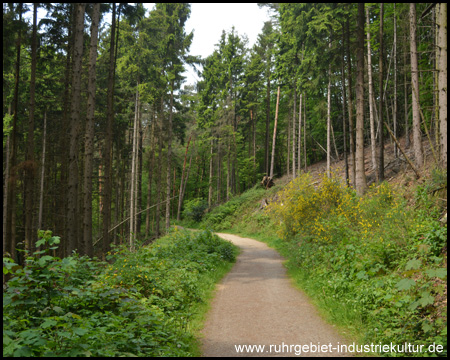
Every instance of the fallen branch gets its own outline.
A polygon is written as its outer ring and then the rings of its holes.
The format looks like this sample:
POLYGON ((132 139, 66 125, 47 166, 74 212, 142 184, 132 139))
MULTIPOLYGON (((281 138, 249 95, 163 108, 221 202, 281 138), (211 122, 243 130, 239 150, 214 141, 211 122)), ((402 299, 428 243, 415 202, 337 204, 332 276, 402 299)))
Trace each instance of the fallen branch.
MULTIPOLYGON (((168 201, 168 200, 164 200, 158 204, 155 204, 147 208, 136 213, 133 217, 134 217, 148 210, 149 209, 168 201)), ((130 220, 131 216, 121 222, 115 225, 115 226, 108 230, 108 233, 112 232, 114 230, 121 225, 127 221, 130 220)), ((99 241, 103 239, 103 236, 99 238, 93 243, 93 246, 95 246, 99 241)), ((169 199, 170 200, 171 200, 178 197, 180 195, 177 195, 169 199)))

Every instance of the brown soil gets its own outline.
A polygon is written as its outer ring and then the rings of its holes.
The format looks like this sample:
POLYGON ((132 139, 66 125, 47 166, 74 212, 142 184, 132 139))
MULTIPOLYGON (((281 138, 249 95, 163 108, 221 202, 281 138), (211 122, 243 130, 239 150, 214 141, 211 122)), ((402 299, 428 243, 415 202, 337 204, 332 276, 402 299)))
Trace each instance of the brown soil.
POLYGON ((221 237, 232 242, 242 249, 235 265, 218 286, 217 292, 203 330, 203 356, 299 356, 300 345, 309 347, 309 353, 304 347, 301 356, 344 356, 337 350, 338 344, 345 344, 344 338, 338 334, 336 330, 322 319, 303 293, 293 287, 283 264, 284 259, 275 251, 262 242, 229 234, 217 234, 221 237), (264 352, 237 352, 235 345, 265 345, 264 352), (312 352, 314 346, 322 346, 322 352, 312 352))
MULTIPOLYGON (((384 153, 385 178, 388 182, 403 186, 408 186, 416 180, 415 174, 400 151, 398 149, 398 156, 395 158, 394 147, 394 143, 389 139, 385 140, 384 153)), ((424 149, 425 165, 420 171, 422 176, 429 174, 434 165, 433 152, 428 139, 424 137, 422 143, 424 149)), ((370 147, 364 148, 365 164, 365 169, 367 182, 369 186, 376 181, 376 171, 372 168, 371 153, 370 147)), ((326 172, 326 160, 324 160, 307 166, 306 171, 311 174, 315 182, 319 183, 322 175, 326 172)), ((342 153, 339 160, 332 161, 331 170, 338 174, 345 180, 345 164, 342 153)), ((414 162, 414 153, 411 140, 410 148, 406 148, 405 144, 406 138, 404 137, 399 140, 401 147, 410 160, 414 162)), ((292 176, 285 175, 275 180, 275 184, 285 184, 292 180, 292 176)), ((434 151, 437 151, 433 140, 434 151)), ((335 155, 333 150, 333 157, 335 155)))

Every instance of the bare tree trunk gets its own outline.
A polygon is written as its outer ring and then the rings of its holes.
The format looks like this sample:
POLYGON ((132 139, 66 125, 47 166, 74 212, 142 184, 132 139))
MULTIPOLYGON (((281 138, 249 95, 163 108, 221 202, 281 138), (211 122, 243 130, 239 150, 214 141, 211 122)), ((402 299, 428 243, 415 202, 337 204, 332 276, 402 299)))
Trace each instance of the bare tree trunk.
POLYGON ((439 75, 438 79, 439 99, 439 110, 440 132, 440 158, 441 166, 445 169, 447 166, 447 3, 440 3, 438 6, 437 19, 438 27, 438 40, 437 45, 439 54, 438 59, 438 65, 439 75))
MULTIPOLYGON (((17 179, 16 175, 17 149, 17 131, 18 109, 19 87, 21 50, 22 38, 22 30, 19 28, 16 44, 15 83, 14 88, 13 111, 13 120, 12 129, 10 137, 9 160, 7 177, 8 185, 7 190, 8 192, 6 201, 7 205, 6 218, 7 216, 6 227, 6 241, 7 245, 4 245, 8 250, 12 258, 16 260, 17 259, 16 250, 16 230, 15 226, 16 216, 16 195, 17 179)), ((22 20, 23 4, 19 2, 19 24, 22 20)))
POLYGON ((377 174, 378 182, 384 181, 384 143, 383 124, 384 120, 383 115, 383 96, 384 98, 383 89, 383 58, 384 54, 383 43, 383 11, 384 7, 382 2, 380 5, 380 44, 379 67, 379 83, 380 93, 379 108, 380 106, 379 115, 379 129, 380 129, 378 141, 379 141, 378 147, 379 154, 378 152, 377 174))
POLYGON ((103 185, 104 189, 102 214, 103 222, 103 258, 108 251, 110 242, 109 230, 111 223, 111 216, 112 170, 112 165, 111 152, 113 137, 112 131, 113 131, 112 125, 114 114, 113 108, 114 100, 114 70, 115 64, 114 59, 115 53, 116 13, 116 5, 114 2, 113 5, 110 47, 108 77, 107 102, 107 115, 104 150, 104 181, 103 185))
POLYGON ((304 106, 304 112, 303 110, 304 115, 304 119, 303 123, 304 129, 303 133, 304 141, 304 167, 306 172, 307 165, 307 161, 306 146, 306 94, 304 94, 304 100, 303 98, 304 106))
POLYGON ((357 65, 356 101, 357 103, 356 110, 357 108, 356 121, 356 169, 356 190, 359 195, 363 195, 367 188, 366 176, 365 176, 364 153, 364 94, 364 3, 358 3, 357 28, 357 45, 356 49, 357 65))
POLYGON ((265 171, 267 175, 269 172, 269 135, 270 115, 270 78, 268 75, 267 80, 267 84, 266 103, 267 101, 266 107, 267 105, 266 112, 266 124, 265 143, 265 171))
POLYGON ((251 111, 252 124, 253 128, 253 183, 256 183, 256 175, 257 177, 256 170, 256 121, 257 117, 256 116, 256 112, 255 114, 251 111))
POLYGON ((412 95, 413 126, 413 143, 416 167, 421 168, 424 162, 422 141, 421 137, 419 103, 419 82, 417 49, 416 30, 417 26, 416 21, 416 3, 410 3, 410 36, 411 58, 411 73, 412 95))
POLYGON ((353 113, 353 108, 352 85, 352 71, 351 67, 350 44, 349 24, 349 20, 347 17, 346 25, 347 43, 346 41, 347 51, 347 58, 348 80, 348 108, 349 124, 350 162, 351 167, 350 180, 352 185, 355 186, 356 180, 356 175, 355 152, 354 134, 353 113))
POLYGON ((35 237, 33 229, 33 215, 34 193, 34 182, 36 166, 34 155, 34 124, 35 102, 35 95, 37 52, 37 10, 38 4, 34 2, 33 15, 33 25, 31 51, 31 66, 30 89, 29 118, 27 139, 26 152, 26 161, 24 185, 25 185, 25 248, 30 251, 32 251, 34 246, 33 241, 35 237))
POLYGON ((43 207, 43 200, 45 172, 45 164, 46 148, 47 126, 47 112, 45 109, 44 116, 43 141, 41 168, 40 190, 39 210, 38 219, 38 229, 42 229, 43 207))
POLYGON ((84 165, 84 173, 83 196, 84 207, 83 228, 83 237, 82 254, 93 257, 92 226, 92 180, 93 162, 94 140, 94 119, 95 103, 96 81, 96 67, 97 51, 98 29, 100 14, 100 3, 94 3, 91 28, 91 36, 89 60, 88 100, 86 120, 85 146, 84 165))
POLYGON ((228 136, 227 143, 228 141, 227 150, 227 184, 226 197, 226 201, 229 201, 230 197, 231 187, 231 178, 230 174, 231 170, 230 160, 231 154, 231 148, 229 136, 228 134, 227 138, 228 136))
MULTIPOLYGON (((9 173, 9 164, 10 142, 10 138, 9 133, 6 140, 6 159, 5 170, 3 178, 3 215, 4 213, 3 220, 3 255, 8 251, 7 246, 7 218, 6 214, 8 214, 8 187, 9 181, 8 177, 9 173)), ((9 115, 11 109, 9 106, 8 113, 9 115)))
POLYGON ((171 179, 171 170, 172 148, 172 129, 173 107, 173 96, 174 82, 172 79, 171 88, 170 109, 169 113, 168 136, 168 141, 167 164, 167 180, 166 203, 166 230, 168 230, 170 226, 170 201, 171 179))
POLYGON ((135 243, 134 239, 136 235, 136 225, 135 212, 136 208, 135 204, 136 200, 136 179, 137 175, 136 171, 137 167, 137 146, 138 140, 137 138, 139 113, 139 90, 138 92, 139 80, 136 87, 135 112, 134 122, 133 129, 133 141, 132 154, 131 175, 130 184, 131 188, 130 193, 130 219, 129 242, 129 250, 134 251, 135 247, 135 243))
MULTIPOLYGON (((327 98, 327 165, 326 169, 327 177, 330 178, 331 176, 331 168, 330 170, 331 164, 331 63, 329 64, 328 75, 329 79, 328 83, 327 98)), ((329 42, 329 47, 331 50, 331 39, 329 42)))
POLYGON ((82 65, 83 43, 85 3, 78 3, 76 7, 76 27, 74 37, 73 71, 72 84, 72 100, 70 124, 69 168, 68 183, 68 209, 67 213, 68 225, 68 238, 66 254, 71 255, 72 251, 76 249, 79 243, 78 230, 79 221, 78 220, 78 190, 79 186, 78 165, 78 141, 80 120, 81 80, 82 65))
POLYGON ((369 9, 369 5, 366 9, 367 34, 367 43, 368 55, 367 59, 368 69, 369 105, 370 130, 371 140, 372 169, 377 169, 376 152, 376 139, 374 121, 374 113, 373 106, 374 108, 373 97, 373 79, 372 72, 371 41, 370 28, 369 9))
POLYGON ((298 152, 297 156, 298 164, 297 169, 298 167, 298 171, 300 174, 301 166, 301 138, 302 130, 301 132, 302 124, 302 94, 303 96, 302 92, 300 95, 299 104, 299 117, 298 124, 299 122, 298 139, 298 152))
MULTIPOLYGON (((16 230, 15 226, 16 218, 16 197, 17 179, 16 175, 17 149, 17 131, 18 109, 19 88, 20 70, 20 65, 22 37, 22 31, 20 27, 16 43, 15 83, 14 88, 13 111, 13 120, 12 129, 10 137, 9 150, 8 172, 6 181, 8 181, 7 194, 7 211, 3 214, 7 216, 6 227, 6 245, 4 244, 13 259, 17 260, 16 249, 16 230)), ((23 3, 19 3, 19 23, 22 22, 23 3)))
POLYGON ((142 180, 143 158, 143 139, 144 137, 143 132, 143 128, 141 118, 142 115, 141 106, 139 110, 138 127, 138 139, 137 148, 136 181, 136 185, 137 195, 135 204, 136 212, 136 233, 140 235, 142 224, 142 180))
POLYGON ((278 86, 277 95, 276 111, 275 116, 275 120, 273 137, 272 148, 271 162, 270 169, 270 174, 269 176, 272 180, 273 178, 274 158, 275 150, 276 133, 277 129, 278 113, 279 106, 280 92, 280 86, 278 86))
POLYGON ((160 115, 158 131, 159 136, 158 137, 158 156, 157 167, 158 171, 156 191, 156 201, 157 207, 156 205, 155 224, 155 233, 157 239, 160 234, 160 202, 161 194, 160 187, 161 189, 162 168, 161 164, 162 152, 162 134, 163 120, 164 102, 162 97, 161 100, 161 104, 160 115))
POLYGON ((221 200, 221 189, 222 185, 221 179, 222 175, 221 156, 221 147, 220 138, 218 135, 217 140, 218 146, 217 153, 217 183, 216 187, 217 191, 216 202, 219 204, 221 200))
MULTIPOLYGON (((394 69, 394 87, 393 120, 393 132, 395 137, 397 137, 397 31, 396 8, 396 4, 394 3, 394 41, 393 45, 394 69)), ((398 156, 398 148, 397 143, 394 142, 394 154, 397 159, 398 156)))
POLYGON ((344 52, 345 35, 344 26, 342 26, 342 39, 343 43, 342 50, 342 66, 341 70, 342 74, 342 92, 343 106, 342 110, 343 134, 343 143, 345 171, 345 176, 346 184, 349 185, 349 170, 348 163, 347 144, 347 140, 346 117, 345 109, 346 105, 346 93, 345 62, 345 50, 344 52))
POLYGON ((212 200, 213 190, 212 186, 213 170, 213 146, 214 142, 211 133, 210 147, 210 151, 209 178, 208 200, 208 208, 211 209, 212 205, 212 200))
MULTIPOLYGON (((407 78, 407 72, 408 71, 404 70, 404 114, 405 120, 404 118, 405 124, 405 147, 408 148, 410 147, 410 141, 409 126, 408 105, 408 99, 407 78)), ((406 69, 407 60, 406 49, 404 52, 404 66, 406 69)))
POLYGON ((151 138, 151 142, 149 154, 148 177, 147 201, 146 209, 147 207, 146 216, 145 237, 148 238, 150 229, 150 209, 149 209, 151 202, 152 179, 153 175, 154 162, 155 144, 156 136, 155 131, 156 111, 155 107, 152 115, 151 132, 150 136, 151 138))
POLYGON ((180 218, 181 212, 181 207, 183 200, 183 184, 185 173, 186 166, 187 154, 189 149, 189 145, 191 140, 192 135, 191 135, 188 140, 188 141, 185 152, 185 156, 183 166, 182 174, 180 184, 179 197, 178 202, 177 219, 179 222, 180 218))
MULTIPOLYGON (((181 197, 184 198, 184 196, 187 184, 189 177, 190 170, 191 166, 192 158, 192 154, 190 157, 189 164, 187 169, 186 176, 185 180, 183 184, 183 188, 182 190, 181 197)), ((195 143, 194 141, 194 145, 195 147, 195 143)))
MULTIPOLYGON (((287 171, 286 173, 289 178, 290 174, 291 156, 291 121, 288 120, 287 123, 287 128, 288 126, 287 133, 287 156, 286 158, 287 162, 286 167, 287 171)), ((288 119, 290 119, 291 113, 291 111, 293 110, 289 109, 288 119)))

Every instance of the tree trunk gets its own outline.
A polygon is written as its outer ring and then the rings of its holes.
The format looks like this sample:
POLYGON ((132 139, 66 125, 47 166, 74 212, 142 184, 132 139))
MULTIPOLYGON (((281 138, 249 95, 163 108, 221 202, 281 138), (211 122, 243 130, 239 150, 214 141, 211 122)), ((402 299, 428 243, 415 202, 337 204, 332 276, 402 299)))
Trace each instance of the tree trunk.
POLYGON ((356 165, 356 190, 359 195, 363 195, 367 188, 366 176, 365 176, 364 153, 364 72, 364 3, 358 3, 357 28, 357 42, 356 47, 357 67, 356 100, 357 104, 356 109, 356 157, 355 161, 356 165))
POLYGON ((296 177, 296 145, 296 100, 297 96, 296 85, 294 82, 294 94, 293 115, 293 120, 292 122, 293 126, 292 133, 292 143, 293 141, 292 148, 292 165, 293 179, 297 178, 296 177))
MULTIPOLYGON (((393 120, 393 128, 394 136, 397 137, 397 30, 396 9, 396 5, 394 2, 394 38, 393 42, 394 74, 394 87, 393 120)), ((396 159, 398 156, 398 148, 397 143, 394 142, 394 155, 396 159)))
POLYGON ((185 175, 186 164, 188 149, 189 151, 189 146, 191 139, 192 135, 191 135, 188 140, 188 141, 185 152, 185 156, 183 166, 181 179, 180 184, 179 197, 178 202, 177 217, 177 221, 181 220, 180 219, 181 211, 181 207, 183 199, 183 183, 185 175))
POLYGON ((104 189, 102 214, 103 220, 103 257, 108 251, 110 242, 109 229, 111 225, 111 215, 112 171, 112 165, 111 152, 113 137, 112 130, 113 132, 112 126, 114 115, 114 88, 115 48, 116 15, 116 5, 114 2, 113 5, 110 46, 109 61, 107 99, 107 115, 104 150, 104 181, 103 185, 104 189))
MULTIPOLYGON (((408 98, 407 77, 407 72, 405 69, 404 74, 404 114, 405 120, 404 118, 405 124, 405 147, 408 148, 410 147, 410 141, 409 126, 408 105, 408 98)), ((406 50, 405 48, 404 55, 404 67, 406 67, 407 63, 407 57, 406 50)))
POLYGON ((135 206, 136 210, 136 233, 140 235, 142 222, 141 223, 142 215, 142 181, 143 155, 143 130, 141 118, 141 107, 139 101, 139 108, 138 115, 139 113, 138 124, 138 135, 137 152, 136 175, 136 180, 137 194, 135 206))
POLYGON ((268 76, 267 80, 266 107, 267 105, 266 112, 266 124, 265 143, 265 173, 268 174, 269 172, 269 139, 270 117, 270 77, 268 76))
POLYGON ((345 35, 344 26, 342 26, 342 39, 343 43, 342 50, 342 66, 341 70, 342 74, 342 92, 343 106, 342 110, 343 136, 343 144, 345 171, 345 176, 346 184, 349 185, 349 170, 348 163, 347 144, 347 140, 346 117, 345 109, 346 105, 346 93, 345 62, 345 50, 344 52, 345 35))
POLYGON ((45 163, 46 149, 47 127, 47 110, 45 110, 44 115, 43 141, 42 155, 41 166, 40 192, 39 208, 38 221, 38 229, 42 229, 43 207, 44 184, 45 176, 44 178, 45 172, 45 163))
MULTIPOLYGON (((287 154, 286 161, 287 159, 286 169, 287 169, 286 173, 289 178, 290 174, 291 156, 291 132, 291 121, 288 120, 287 123, 287 128, 288 126, 287 133, 287 154)), ((289 109, 289 113, 287 118, 290 119, 291 115, 291 109, 289 109)))
POLYGON ((440 3, 438 6, 437 18, 438 30, 438 38, 437 45, 439 54, 438 57, 438 65, 439 75, 438 79, 439 101, 440 140, 440 162, 443 169, 447 169, 447 3, 440 3))
POLYGON ((35 237, 35 231, 33 231, 33 224, 34 184, 35 173, 36 165, 34 157, 34 124, 35 102, 35 94, 37 53, 37 8, 38 4, 34 2, 33 15, 33 25, 31 49, 31 65, 30 88, 29 118, 27 139, 26 152, 26 161, 24 185, 25 185, 25 247, 29 252, 33 251, 33 241, 35 237))
POLYGON ((384 179, 384 132, 383 124, 384 120, 383 115, 383 96, 384 98, 383 89, 383 58, 384 54, 383 45, 383 2, 380 5, 380 44, 379 67, 379 87, 380 91, 379 110, 379 129, 380 129, 378 141, 378 151, 377 174, 377 178, 378 182, 382 182, 384 179))
POLYGON ((304 129, 303 133, 304 141, 304 152, 303 150, 304 156, 304 168, 306 173, 307 163, 306 144, 306 94, 304 94, 304 100, 303 98, 304 106, 304 112, 303 110, 304 115, 304 119, 303 123, 304 129))
MULTIPOLYGON (((8 212, 8 189, 9 181, 8 177, 9 173, 9 166, 10 142, 10 138, 9 133, 6 140, 6 159, 5 170, 3 178, 3 215, 4 213, 3 220, 3 254, 5 254, 9 251, 7 243, 7 216, 5 216, 8 212)), ((9 105, 8 114, 10 114, 11 109, 9 105)))
POLYGON ((416 3, 410 3, 410 37, 411 59, 411 74, 412 96, 413 127, 413 145, 415 157, 415 163, 418 168, 422 167, 424 162, 422 141, 421 140, 420 118, 419 103, 419 94, 420 96, 419 87, 418 64, 416 30, 417 26, 416 21, 416 3))
POLYGON ((300 95, 299 104, 299 111, 298 128, 299 126, 298 135, 298 148, 297 159, 298 163, 297 166, 299 174, 300 174, 301 168, 301 138, 302 130, 301 132, 302 124, 302 94, 303 96, 302 92, 300 95))
POLYGON ((154 108, 151 125, 151 142, 149 152, 148 175, 147 201, 146 209, 147 207, 146 216, 145 237, 148 238, 150 229, 150 211, 149 207, 151 206, 151 199, 152 181, 154 164, 155 142, 156 138, 157 138, 155 133, 156 109, 154 108))
POLYGON ((93 7, 93 11, 91 29, 91 36, 89 60, 88 91, 88 100, 86 120, 85 146, 84 165, 84 174, 83 197, 84 206, 83 237, 82 255, 93 256, 92 229, 92 180, 93 162, 94 140, 94 118, 95 104, 96 82, 96 69, 97 51, 98 29, 100 14, 100 3, 95 3, 93 7))
POLYGON ((221 156, 221 145, 219 135, 217 138, 217 144, 218 142, 217 149, 217 183, 216 188, 217 190, 216 203, 219 204, 221 200, 221 191, 222 183, 221 179, 222 175, 221 156))
POLYGON ((210 210, 212 206, 213 186, 212 188, 213 168, 213 145, 214 143, 213 138, 211 133, 210 148, 210 152, 209 167, 208 194, 208 207, 210 210))
POLYGON ((256 183, 257 172, 256 169, 256 119, 257 121, 256 113, 251 112, 252 121, 253 131, 253 175, 253 183, 256 183))
POLYGON ((347 58, 348 80, 348 110, 349 124, 349 128, 350 160, 351 170, 350 177, 351 185, 355 186, 356 180, 356 174, 355 151, 354 135, 353 112, 353 108, 352 85, 352 71, 351 67, 350 44, 349 20, 347 17, 346 25, 347 43, 346 41, 347 53, 347 58))
MULTIPOLYGON (((4 245, 8 250, 12 258, 16 260, 17 259, 15 247, 16 247, 15 211, 16 205, 16 172, 17 150, 17 131, 18 109, 19 87, 20 69, 21 47, 22 32, 20 27, 16 44, 15 82, 14 89, 13 112, 13 120, 12 129, 10 137, 9 166, 7 179, 8 183, 7 208, 6 217, 7 215, 7 222, 6 239, 7 245, 4 245)), ((22 16, 23 4, 19 2, 19 23, 22 23, 22 16)))
MULTIPOLYGON (((328 75, 329 81, 328 80, 327 99, 327 165, 326 169, 327 177, 330 178, 331 176, 331 62, 330 62, 328 71, 328 75)), ((330 38, 329 45, 330 50, 331 48, 331 40, 330 38)))
POLYGON ((135 247, 135 243, 134 239, 136 235, 135 207, 136 195, 136 184, 137 152, 137 145, 138 139, 137 130, 138 126, 139 110, 139 92, 138 90, 139 82, 138 80, 136 90, 135 109, 135 113, 133 129, 133 139, 132 156, 131 175, 130 184, 131 188, 130 193, 130 219, 129 242, 129 250, 134 251, 135 247))
POLYGON ((272 150, 271 161, 270 170, 270 174, 269 176, 272 180, 273 178, 274 159, 275 149, 276 136, 278 117, 279 102, 280 96, 280 86, 278 86, 277 95, 276 111, 275 116, 274 131, 273 135, 272 150))
POLYGON ((172 128, 173 106, 173 96, 174 82, 172 79, 171 88, 170 109, 169 113, 168 134, 168 141, 167 164, 167 180, 166 203, 166 230, 168 230, 170 226, 170 201, 171 179, 171 169, 172 147, 172 128))
POLYGON ((68 238, 66 254, 71 255, 73 250, 79 246, 78 227, 79 223, 78 218, 78 185, 79 181, 78 176, 78 142, 80 119, 81 82, 83 43, 85 3, 78 3, 76 7, 76 26, 74 35, 73 58, 72 95, 72 99, 70 123, 69 167, 68 178, 68 209, 67 213, 68 227, 68 238))
POLYGON ((372 169, 377 169, 376 152, 376 139, 374 121, 374 113, 373 106, 374 108, 373 97, 373 79, 372 72, 371 41, 370 28, 369 7, 366 7, 367 36, 367 43, 368 55, 367 59, 368 69, 369 105, 370 130, 371 142, 372 167, 372 169))
POLYGON ((156 191, 156 201, 157 207, 156 205, 155 224, 155 232, 156 238, 159 238, 160 232, 160 212, 161 201, 160 203, 161 195, 161 190, 162 168, 161 160, 162 156, 162 150, 163 146, 162 141, 162 133, 163 123, 164 115, 163 117, 164 107, 164 100, 165 99, 161 98, 161 102, 160 115, 158 131, 159 136, 158 137, 158 156, 157 167, 158 171, 156 191))

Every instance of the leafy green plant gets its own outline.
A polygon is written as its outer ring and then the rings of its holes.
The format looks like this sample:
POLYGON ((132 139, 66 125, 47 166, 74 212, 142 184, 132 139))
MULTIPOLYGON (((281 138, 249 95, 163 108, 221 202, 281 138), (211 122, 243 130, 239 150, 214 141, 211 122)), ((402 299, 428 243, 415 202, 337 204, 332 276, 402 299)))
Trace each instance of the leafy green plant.
POLYGON ((236 248, 230 243, 222 240, 208 231, 193 234, 176 230, 168 236, 133 253, 122 247, 116 247, 108 256, 108 264, 76 255, 62 259, 49 255, 59 242, 59 238, 51 236, 51 232, 40 232, 41 238, 36 245, 43 249, 26 256, 26 264, 21 268, 10 258, 3 258, 3 271, 10 276, 3 299, 3 356, 187 356, 193 354, 196 342, 189 328, 197 304, 204 302, 205 294, 202 284, 215 276, 215 269, 235 260, 236 248))
POLYGON ((205 211, 207 209, 208 205, 207 201, 201 198, 197 198, 185 202, 184 207, 183 215, 188 218, 192 219, 196 222, 200 222, 201 221, 205 211))

